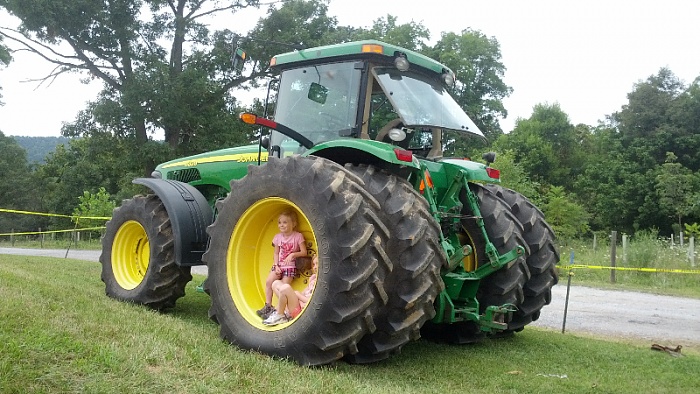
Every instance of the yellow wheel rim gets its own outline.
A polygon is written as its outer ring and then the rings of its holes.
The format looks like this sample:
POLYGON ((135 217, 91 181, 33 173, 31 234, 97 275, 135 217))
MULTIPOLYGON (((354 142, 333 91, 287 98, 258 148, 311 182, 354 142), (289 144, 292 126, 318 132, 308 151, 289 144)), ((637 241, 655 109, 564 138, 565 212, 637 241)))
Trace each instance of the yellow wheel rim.
POLYGON ((458 234, 461 246, 468 245, 472 247, 472 253, 462 259, 463 267, 466 272, 472 272, 478 268, 478 260, 477 251, 474 243, 472 239, 470 234, 463 228, 463 232, 458 234))
POLYGON ((140 223, 132 220, 124 223, 118 230, 115 236, 112 248, 111 259, 112 269, 117 283, 123 288, 127 290, 131 290, 135 288, 143 281, 149 264, 150 250, 148 237, 144 228, 140 223))
MULTIPOLYGON (((273 236, 279 232, 277 224, 279 214, 286 209, 293 208, 297 213, 299 222, 295 230, 303 234, 309 251, 315 250, 316 239, 308 219, 296 205, 287 199, 275 197, 260 200, 247 209, 236 223, 230 241, 226 257, 226 266, 228 286, 232 299, 242 317, 252 325, 261 329, 272 331, 278 330, 287 326, 293 322, 271 327, 262 324, 262 319, 256 314, 256 310, 262 307, 265 301, 265 281, 272 267, 274 250, 272 243, 273 236)), ((306 277, 295 278, 291 286, 300 291, 306 287, 306 277)), ((277 300, 275 296, 272 303, 276 306, 277 300)))

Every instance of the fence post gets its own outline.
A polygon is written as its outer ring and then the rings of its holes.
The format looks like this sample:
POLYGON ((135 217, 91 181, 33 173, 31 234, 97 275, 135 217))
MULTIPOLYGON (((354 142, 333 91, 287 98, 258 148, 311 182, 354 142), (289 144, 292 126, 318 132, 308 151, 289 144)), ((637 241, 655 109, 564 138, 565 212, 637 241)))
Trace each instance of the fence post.
POLYGON ((41 228, 39 228, 40 238, 40 245, 43 250, 44 244, 44 233, 43 233, 41 228))
POLYGON ((680 247, 683 247, 684 245, 684 234, 681 230, 679 237, 680 241, 680 247))
POLYGON ((616 243, 617 231, 612 231, 611 234, 611 241, 610 252, 611 266, 612 268, 610 272, 610 280, 612 284, 616 283, 616 274, 615 270, 616 264, 616 243))
POLYGON ((672 249, 675 245, 674 244, 674 235, 672 232, 671 237, 671 241, 670 245, 672 249))
POLYGON ((627 267, 628 258, 627 260, 628 246, 628 235, 623 233, 622 238, 623 254, 623 258, 622 263, 623 261, 623 267, 627 267))
MULTIPOLYGON (((569 268, 567 284, 567 290, 566 295, 564 312, 562 325, 562 329, 561 333, 563 334, 565 333, 565 329, 568 310, 569 297, 570 293, 571 279, 573 275, 573 269, 569 268)), ((574 262, 574 253, 573 249, 570 253, 569 265, 572 266, 574 262)))
POLYGON ((692 236, 689 240, 689 247, 688 251, 691 267, 695 268, 695 257, 694 242, 695 238, 692 236))
POLYGON ((593 251, 594 255, 596 254, 597 246, 597 234, 594 233, 593 236, 593 251))
POLYGON ((11 246, 14 247, 15 245, 14 229, 11 229, 10 239, 11 243, 11 246))

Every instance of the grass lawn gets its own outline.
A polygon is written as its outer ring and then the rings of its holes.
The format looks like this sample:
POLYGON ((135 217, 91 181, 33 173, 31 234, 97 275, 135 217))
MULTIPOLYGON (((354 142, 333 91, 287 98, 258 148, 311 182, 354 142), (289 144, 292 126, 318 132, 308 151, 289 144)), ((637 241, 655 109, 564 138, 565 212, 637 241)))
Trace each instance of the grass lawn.
POLYGON ((529 327, 512 338, 484 341, 475 345, 457 346, 437 344, 422 340, 406 345, 401 353, 383 362, 367 365, 353 365, 342 362, 319 368, 300 367, 293 363, 238 349, 221 341, 218 336, 218 327, 208 319, 209 297, 195 289, 204 278, 198 276, 188 285, 187 294, 170 313, 161 314, 105 297, 98 264, 84 261, 22 256, 0 255, 0 393, 71 392, 104 393, 207 393, 217 392, 278 393, 524 393, 568 392, 576 393, 696 393, 699 386, 700 355, 692 354, 676 357, 649 349, 648 343, 619 343, 543 330, 529 327))

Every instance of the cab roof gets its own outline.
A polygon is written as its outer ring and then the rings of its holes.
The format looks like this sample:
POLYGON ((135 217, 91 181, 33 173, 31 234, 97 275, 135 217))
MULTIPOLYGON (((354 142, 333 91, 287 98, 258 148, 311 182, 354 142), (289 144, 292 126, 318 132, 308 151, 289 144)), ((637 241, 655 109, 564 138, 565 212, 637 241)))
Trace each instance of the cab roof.
POLYGON ((403 54, 412 65, 416 65, 439 74, 447 72, 452 73, 452 70, 438 62, 422 54, 397 46, 389 44, 376 40, 364 40, 317 47, 279 54, 273 57, 271 61, 271 67, 275 69, 285 69, 295 67, 301 64, 324 62, 328 60, 362 58, 372 58, 379 59, 383 62, 393 61, 397 54, 403 54))

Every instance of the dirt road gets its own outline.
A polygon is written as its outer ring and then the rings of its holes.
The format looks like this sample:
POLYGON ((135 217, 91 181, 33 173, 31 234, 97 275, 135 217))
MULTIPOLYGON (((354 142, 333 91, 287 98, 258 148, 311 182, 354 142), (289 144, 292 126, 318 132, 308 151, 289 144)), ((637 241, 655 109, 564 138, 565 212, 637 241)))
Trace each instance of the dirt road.
MULTIPOLYGON (((565 330, 570 333, 588 333, 598 336, 606 337, 635 338, 648 340, 650 345, 656 343, 674 347, 678 345, 700 351, 700 299, 695 299, 656 295, 638 292, 607 290, 573 285, 570 290, 565 330)), ((553 288, 553 299, 551 304, 543 308, 540 319, 531 325, 550 328, 561 331, 562 327, 567 289, 566 282, 562 279, 563 283, 553 288)), ((30 255, 56 257, 66 257, 66 250, 0 248, 0 254, 30 255)), ((69 250, 68 258, 93 261, 97 262, 101 251, 69 250)), ((207 275, 207 266, 193 267, 193 273, 207 275)))

